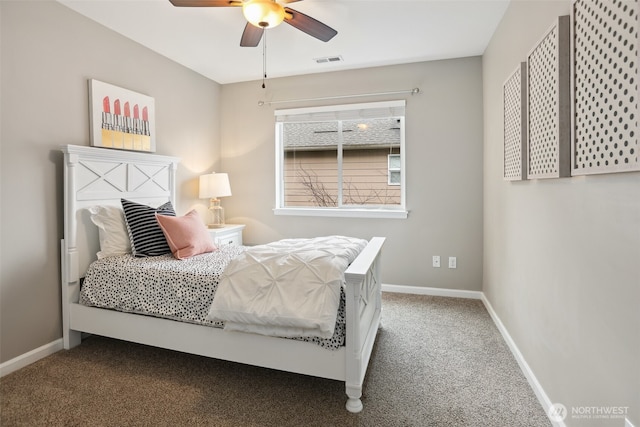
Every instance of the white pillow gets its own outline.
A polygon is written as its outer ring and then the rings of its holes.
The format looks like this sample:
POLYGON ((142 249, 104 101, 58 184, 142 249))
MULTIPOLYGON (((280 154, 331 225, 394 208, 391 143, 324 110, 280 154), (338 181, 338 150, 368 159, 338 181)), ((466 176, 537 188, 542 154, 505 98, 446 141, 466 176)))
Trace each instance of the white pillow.
POLYGON ((91 215, 91 220, 99 229, 100 250, 97 254, 98 259, 111 256, 127 254, 131 253, 131 245, 125 222, 123 210, 119 207, 115 206, 94 206, 88 209, 91 215))

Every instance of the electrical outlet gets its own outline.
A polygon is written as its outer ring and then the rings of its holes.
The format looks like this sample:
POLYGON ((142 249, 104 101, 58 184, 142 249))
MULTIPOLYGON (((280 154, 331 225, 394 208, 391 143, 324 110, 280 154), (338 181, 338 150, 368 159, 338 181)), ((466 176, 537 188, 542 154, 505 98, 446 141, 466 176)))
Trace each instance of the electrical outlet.
POLYGON ((455 269, 457 266, 457 258, 455 257, 449 257, 449 262, 448 267, 451 269, 455 269))
POLYGON ((438 268, 440 267, 440 256, 433 256, 432 259, 432 266, 438 268))

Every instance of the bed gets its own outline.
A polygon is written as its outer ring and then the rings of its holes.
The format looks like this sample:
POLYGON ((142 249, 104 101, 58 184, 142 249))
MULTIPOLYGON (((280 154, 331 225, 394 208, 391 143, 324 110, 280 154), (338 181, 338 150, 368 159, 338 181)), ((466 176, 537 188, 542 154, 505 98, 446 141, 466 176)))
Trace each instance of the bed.
POLYGON ((64 348, 69 349, 81 344, 82 334, 94 334, 219 359, 335 380, 344 381, 347 397, 346 410, 356 413, 363 409, 361 398, 364 379, 380 323, 381 304, 380 260, 384 237, 372 237, 344 272, 344 319, 346 332, 344 345, 332 350, 302 340, 242 332, 231 332, 217 327, 85 305, 79 302, 81 284, 89 267, 96 259, 100 246, 97 228, 91 220, 89 209, 95 206, 119 206, 122 198, 150 206, 158 206, 169 201, 175 204, 177 158, 152 154, 81 146, 67 145, 60 148, 64 154, 64 237, 61 242, 62 307, 64 348))

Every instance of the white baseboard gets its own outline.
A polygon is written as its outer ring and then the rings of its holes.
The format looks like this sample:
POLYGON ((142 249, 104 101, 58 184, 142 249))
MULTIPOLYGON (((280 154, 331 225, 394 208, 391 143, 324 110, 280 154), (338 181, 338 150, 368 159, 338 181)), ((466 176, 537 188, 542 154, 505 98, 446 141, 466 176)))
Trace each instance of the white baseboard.
MULTIPOLYGON (((534 392, 545 412, 548 415, 553 404, 538 381, 525 359, 483 292, 479 291, 470 291, 423 287, 382 284, 382 292, 410 293, 413 294, 478 299, 482 300, 493 321, 509 348, 534 392)), ((559 427, 566 427, 564 421, 552 421, 553 425, 559 427)), ((634 427, 627 418, 625 427, 634 427)))
POLYGON ((478 299, 483 299, 483 293, 479 291, 473 291, 452 289, 448 289, 428 287, 411 286, 387 284, 382 284, 382 292, 405 293, 421 295, 439 296, 459 298, 478 299))
POLYGON ((0 377, 10 374, 10 373, 27 366, 39 360, 63 349, 63 340, 61 338, 57 340, 30 351, 6 362, 0 364, 0 377))
MULTIPOLYGON (((546 413, 548 415, 553 404, 538 381, 525 359, 495 311, 486 297, 483 292, 482 297, 482 301, 494 322, 511 351, 525 376, 528 382, 546 413)), ((552 421, 554 426, 565 427, 564 421, 552 421)))

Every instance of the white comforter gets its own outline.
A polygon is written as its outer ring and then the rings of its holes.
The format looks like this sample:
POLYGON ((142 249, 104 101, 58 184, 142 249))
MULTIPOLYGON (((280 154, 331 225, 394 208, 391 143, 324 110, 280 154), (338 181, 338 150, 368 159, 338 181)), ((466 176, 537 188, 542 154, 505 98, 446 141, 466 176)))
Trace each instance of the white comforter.
POLYGON ((334 330, 345 270, 367 244, 367 240, 340 236, 330 236, 307 239, 287 239, 268 244, 251 247, 230 262, 223 273, 214 299, 209 311, 208 319, 225 321, 225 330, 234 330, 286 337, 313 336, 330 339, 334 330))

